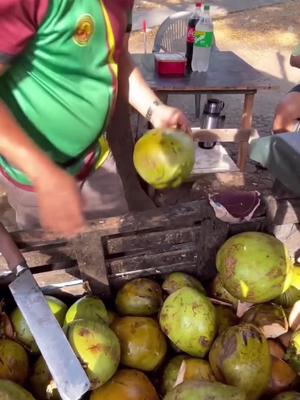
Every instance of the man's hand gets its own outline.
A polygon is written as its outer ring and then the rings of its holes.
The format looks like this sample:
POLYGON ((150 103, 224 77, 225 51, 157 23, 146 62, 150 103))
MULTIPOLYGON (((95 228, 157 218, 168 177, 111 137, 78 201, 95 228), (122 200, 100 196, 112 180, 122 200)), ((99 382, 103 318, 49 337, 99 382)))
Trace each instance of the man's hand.
POLYGON ((82 210, 82 201, 79 189, 75 179, 62 170, 55 167, 51 172, 49 171, 41 175, 41 179, 35 183, 35 187, 38 199, 40 222, 43 228, 56 234, 68 237, 74 236, 82 231, 85 225, 85 222, 82 210))
POLYGON ((152 113, 151 122, 155 128, 177 128, 181 129, 191 135, 191 127, 189 122, 183 112, 176 108, 171 107, 163 104, 161 104, 155 108, 152 113))

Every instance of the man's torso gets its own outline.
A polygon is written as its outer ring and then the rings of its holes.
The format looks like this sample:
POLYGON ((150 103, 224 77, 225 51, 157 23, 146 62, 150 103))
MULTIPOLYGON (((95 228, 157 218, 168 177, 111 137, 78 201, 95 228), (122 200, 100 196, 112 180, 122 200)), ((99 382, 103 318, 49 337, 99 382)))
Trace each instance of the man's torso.
MULTIPOLYGON (((39 22, 33 21, 32 9, 30 23, 38 25, 27 46, 12 62, 12 66, 0 80, 0 97, 8 106, 27 134, 57 163, 63 165, 85 152, 97 139, 104 130, 113 104, 116 91, 117 73, 117 61, 120 56, 122 40, 127 27, 131 1, 91 0, 40 0, 39 4, 44 1, 43 10, 37 9, 43 16, 36 15, 36 19, 40 18, 39 22)), ((22 183, 26 183, 26 178, 2 159, 1 164, 11 176, 22 183)), ((7 53, 2 50, 0 40, 0 61, 7 53)), ((1 0, 5 2, 20 2, 20 0, 1 0)), ((26 8, 26 3, 39 0, 23 0, 26 8)))

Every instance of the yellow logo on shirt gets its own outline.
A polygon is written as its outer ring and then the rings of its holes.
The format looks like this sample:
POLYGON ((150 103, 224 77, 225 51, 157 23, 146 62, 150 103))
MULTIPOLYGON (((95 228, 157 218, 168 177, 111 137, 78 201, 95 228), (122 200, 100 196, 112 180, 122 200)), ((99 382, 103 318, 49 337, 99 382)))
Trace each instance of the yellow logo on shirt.
POLYGON ((95 29, 95 23, 91 15, 87 14, 86 14, 82 16, 81 16, 77 24, 76 30, 73 39, 75 43, 81 46, 85 46, 88 44, 92 37, 94 33, 95 29))

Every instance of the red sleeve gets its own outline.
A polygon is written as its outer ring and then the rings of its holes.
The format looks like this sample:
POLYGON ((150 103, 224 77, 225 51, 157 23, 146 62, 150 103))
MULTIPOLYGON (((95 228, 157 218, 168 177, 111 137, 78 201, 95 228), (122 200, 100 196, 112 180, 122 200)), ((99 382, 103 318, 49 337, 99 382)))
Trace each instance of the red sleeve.
POLYGON ((30 41, 35 35, 39 27, 46 16, 50 0, 0 0, 0 25, 1 29, 0 42, 0 63, 6 63, 16 56, 23 52, 30 41))

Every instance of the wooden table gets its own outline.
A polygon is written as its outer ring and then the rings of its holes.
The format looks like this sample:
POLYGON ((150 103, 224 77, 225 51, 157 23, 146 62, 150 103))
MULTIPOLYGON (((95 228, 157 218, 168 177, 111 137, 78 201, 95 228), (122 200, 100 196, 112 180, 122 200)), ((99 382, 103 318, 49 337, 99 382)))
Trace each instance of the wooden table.
MULTIPOLYGON (((244 94, 244 103, 241 124, 241 128, 252 128, 253 109, 255 96, 258 90, 276 89, 277 87, 271 85, 267 76, 254 68, 232 52, 228 51, 220 51, 216 49, 212 53, 210 67, 206 73, 200 73, 194 72, 183 77, 178 77, 174 78, 158 76, 154 69, 154 54, 132 54, 133 58, 136 64, 140 69, 146 81, 153 90, 160 96, 171 94, 244 94)), ((240 169, 244 171, 245 165, 245 161, 248 157, 248 146, 243 143, 240 152, 240 159, 238 163, 240 169)))

